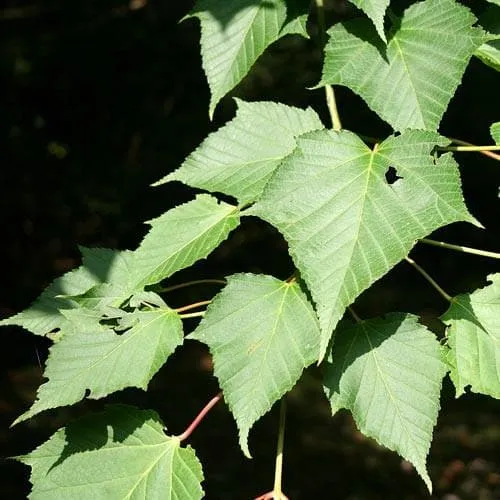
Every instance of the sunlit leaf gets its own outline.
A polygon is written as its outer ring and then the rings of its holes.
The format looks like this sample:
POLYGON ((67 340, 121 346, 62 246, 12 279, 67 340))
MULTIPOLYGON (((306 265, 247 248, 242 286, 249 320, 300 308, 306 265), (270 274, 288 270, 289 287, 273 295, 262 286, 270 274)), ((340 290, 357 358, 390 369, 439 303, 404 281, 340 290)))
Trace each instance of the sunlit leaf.
POLYGON ((301 136, 296 149, 283 163, 269 182, 261 199, 246 213, 256 215, 271 223, 283 234, 289 245, 289 251, 316 304, 322 331, 321 353, 323 357, 333 330, 346 308, 364 290, 406 256, 417 240, 441 226, 459 220, 475 222, 467 210, 463 201, 457 165, 449 154, 443 155, 436 161, 430 154, 437 144, 445 145, 447 141, 432 132, 408 131, 396 137, 391 137, 371 150, 352 132, 317 131, 301 136))
POLYGON ((29 308, 11 317, 0 321, 0 325, 19 325, 37 335, 46 335, 57 330, 63 330, 67 325, 67 319, 59 311, 71 309, 79 305, 72 297, 83 294, 95 286, 102 283, 106 280, 113 280, 115 287, 121 289, 125 296, 127 292, 128 265, 132 253, 127 251, 122 252, 115 250, 100 248, 89 248, 81 247, 83 258, 83 264, 78 268, 69 272, 53 281, 42 293, 29 308))
POLYGON ((491 39, 482 44, 475 52, 475 56, 479 58, 486 64, 499 72, 500 70, 500 3, 496 2, 498 6, 491 6, 484 11, 481 15, 479 21, 481 25, 486 31, 492 35, 491 39))
POLYGON ((228 404, 236 420, 240 434, 240 445, 246 455, 250 456, 248 445, 248 433, 255 422, 272 407, 274 403, 293 387, 305 367, 317 360, 319 352, 319 329, 314 312, 306 297, 297 284, 284 282, 265 275, 238 274, 228 278, 228 284, 214 299, 197 329, 188 337, 207 343, 213 356, 214 370, 224 394, 224 399, 228 404))
POLYGON ((257 199, 273 172, 287 155, 292 152, 296 145, 296 137, 306 132, 323 128, 321 121, 315 112, 309 108, 305 110, 271 102, 259 102, 249 103, 236 99, 238 107, 236 117, 219 130, 209 135, 201 145, 188 157, 180 168, 167 176, 156 184, 177 180, 191 186, 214 192, 220 192, 233 196, 241 203, 247 203, 257 199))
POLYGON ((493 139, 497 145, 500 145, 500 122, 495 122, 497 123, 492 124, 490 128, 490 132, 493 139))
POLYGON ((303 2, 302 14, 294 7, 293 12, 296 18, 290 19, 287 13, 287 2, 283 0, 233 0, 229 2, 216 0, 198 0, 193 10, 188 17, 198 17, 201 24, 201 47, 202 63, 211 91, 209 113, 211 117, 217 104, 223 96, 237 85, 248 72, 257 59, 269 45, 284 35, 297 32, 304 35, 305 31, 304 17, 309 9, 309 2, 303 2))
POLYGON ((386 10, 390 3, 390 0, 350 0, 352 3, 365 12, 366 15, 371 19, 374 24, 376 28, 377 32, 383 41, 386 42, 386 38, 384 30, 384 18, 386 10))
POLYGON ((449 308, 441 318, 444 323, 448 325, 447 334, 447 343, 449 350, 447 358, 451 367, 450 375, 455 386, 457 398, 463 394, 467 385, 474 392, 486 394, 496 398, 500 398, 500 273, 488 277, 491 283, 484 288, 477 290, 471 294, 465 294, 455 297, 449 308))
MULTIPOLYGON (((116 329, 121 335, 109 328, 96 328, 96 318, 88 317, 88 321, 78 322, 70 335, 64 335, 60 341, 51 347, 44 375, 48 380, 38 388, 37 399, 29 410, 19 417, 15 423, 28 419, 40 412, 49 409, 76 403, 85 397, 96 399, 126 387, 136 387, 145 389, 153 376, 183 340, 181 321, 177 313, 164 305, 161 309, 123 313, 116 329)), ((76 321, 81 321, 81 315, 69 317, 76 321)))
POLYGON ((393 313, 384 318, 365 321, 355 325, 340 324, 335 344, 327 362, 324 381, 325 390, 334 414, 343 408, 350 410, 359 429, 363 434, 374 438, 381 444, 395 451, 412 463, 431 491, 432 487, 426 468, 426 460, 438 414, 441 384, 447 368, 442 359, 441 347, 433 334, 420 324, 415 316, 393 313))
POLYGON ((347 86, 362 97, 370 107, 396 130, 411 128, 436 130, 449 103, 475 50, 487 39, 482 29, 471 26, 477 21, 468 9, 452 0, 429 0, 414 4, 406 10, 401 20, 394 18, 386 47, 367 19, 360 19, 338 24, 329 30, 330 39, 325 49, 325 59, 321 84, 337 84, 347 86))
POLYGON ((87 416, 59 430, 46 442, 29 454, 18 459, 32 468, 30 480, 34 487, 29 498, 39 500, 57 500, 64 499, 85 500, 92 499, 169 500, 197 500, 202 498, 203 492, 200 484, 203 479, 202 467, 191 447, 181 448, 179 438, 164 435, 163 425, 156 413, 122 405, 108 406, 105 412, 87 416))
POLYGON ((239 223, 239 219, 236 207, 217 200, 209 195, 198 195, 196 199, 167 211, 161 216, 149 222, 151 228, 134 254, 133 267, 131 273, 131 279, 137 288, 156 283, 170 276, 177 271, 186 267, 205 257, 220 244, 239 223))

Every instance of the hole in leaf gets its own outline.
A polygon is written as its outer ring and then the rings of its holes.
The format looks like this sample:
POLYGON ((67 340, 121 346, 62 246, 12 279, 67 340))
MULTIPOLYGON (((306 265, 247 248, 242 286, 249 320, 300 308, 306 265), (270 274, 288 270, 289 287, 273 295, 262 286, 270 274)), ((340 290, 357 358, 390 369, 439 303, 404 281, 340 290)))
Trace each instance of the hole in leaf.
POLYGON ((398 179, 402 179, 402 177, 398 175, 397 171, 394 167, 390 166, 386 172, 385 175, 386 180, 389 185, 391 185, 395 183, 398 179))

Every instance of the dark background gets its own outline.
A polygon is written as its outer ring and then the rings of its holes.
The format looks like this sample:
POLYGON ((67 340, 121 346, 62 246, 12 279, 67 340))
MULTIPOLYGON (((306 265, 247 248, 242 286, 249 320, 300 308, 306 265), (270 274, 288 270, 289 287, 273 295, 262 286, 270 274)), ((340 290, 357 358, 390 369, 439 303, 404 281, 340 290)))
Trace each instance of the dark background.
MULTIPOLYGON (((135 248, 145 231, 144 221, 193 196, 192 191, 175 183, 151 189, 148 185, 175 168, 208 134, 234 115, 234 104, 229 96, 218 106, 213 123, 208 120, 209 94, 199 55, 199 24, 195 19, 178 24, 193 3, 168 0, 98 1, 6 1, 0 11, 2 106, 0 116, 0 197, 2 220, 0 311, 1 318, 26 308, 51 280, 80 263, 77 245, 135 248)), ((408 463, 360 435, 346 412, 332 419, 312 368, 291 394, 286 434, 285 489, 291 500, 311 498, 364 499, 426 499, 425 488, 408 463)), ((428 463, 437 499, 500 499, 500 429, 498 401, 469 394, 455 401, 450 382, 445 383, 442 406, 428 463)), ((213 410, 190 440, 203 464, 208 499, 248 499, 272 488, 277 420, 276 407, 257 424, 249 439, 254 460, 246 460, 238 449, 235 423, 222 403, 213 410)), ((93 401, 45 413, 10 430, 8 426, 34 399, 49 344, 17 328, 1 328, 0 445, 3 457, 28 453, 72 417, 103 406, 93 401)), ((312 41, 290 36, 271 46, 233 94, 248 100, 274 100, 298 106, 312 105, 328 124, 322 91, 305 91, 320 79, 320 54, 315 45, 315 19, 310 24, 312 41)), ((107 398, 157 410, 172 433, 179 434, 204 404, 218 391, 204 347, 189 341, 154 378, 147 393, 126 390, 107 398)), ((266 272, 285 279, 293 270, 284 242, 272 228, 255 220, 245 220, 241 228, 204 262, 173 276, 171 284, 191 278, 219 278, 239 271, 266 272)), ((480 154, 459 155, 466 200, 472 213, 487 227, 486 232, 465 224, 454 224, 435 233, 437 239, 498 251, 498 164, 480 154)), ((498 74, 474 58, 443 120, 440 132, 478 144, 490 144, 488 124, 499 119, 498 74)), ((410 267, 402 263, 360 297, 355 310, 365 318, 395 309, 420 314, 439 333, 437 318, 448 306, 410 267)), ((499 270, 495 261, 419 245, 411 254, 452 295, 485 285, 487 274, 499 270)), ((344 127, 369 136, 385 136, 391 132, 353 93, 339 87, 337 95, 344 127)), ((29 490, 27 467, 4 459, 1 464, 0 498, 25 498, 29 490)), ((204 288, 172 296, 173 306, 209 298, 215 290, 204 288)), ((327 2, 329 20, 355 13, 345 2, 327 2)), ((479 14, 487 3, 469 2, 479 14)), ((397 12, 406 2, 392 2, 397 12)))

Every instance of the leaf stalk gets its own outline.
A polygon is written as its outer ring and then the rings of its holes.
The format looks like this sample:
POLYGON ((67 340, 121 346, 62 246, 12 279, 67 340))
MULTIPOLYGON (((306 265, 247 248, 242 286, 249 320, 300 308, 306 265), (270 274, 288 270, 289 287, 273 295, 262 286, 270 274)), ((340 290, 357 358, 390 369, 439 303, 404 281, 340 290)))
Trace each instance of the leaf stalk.
MULTIPOLYGON (((458 139, 450 137, 448 139, 452 142, 461 146, 464 146, 476 148, 481 148, 479 149, 475 149, 472 151, 477 151, 489 157, 498 161, 500 161, 500 155, 495 153, 494 152, 489 150, 481 149, 484 146, 475 146, 475 145, 465 141, 458 139)), ((443 150, 443 147, 438 149, 443 150)))
POLYGON ((158 289, 157 292, 161 293, 165 293, 184 288, 201 284, 216 284, 225 285, 227 281, 220 279, 199 279, 201 280, 196 280, 185 282, 178 284, 158 289))
POLYGON ((211 303, 211 300, 204 300, 206 301, 201 301, 183 306, 174 310, 178 313, 179 313, 207 305, 211 303))
POLYGON ((188 438, 196 428, 210 410, 222 399, 222 392, 219 392, 216 396, 211 399, 199 413, 185 431, 181 434, 176 437, 181 441, 181 442, 188 438))
MULTIPOLYGON (((333 129, 337 131, 343 129, 338 111, 334 90, 331 85, 324 85, 327 106, 333 126, 333 129)), ((324 48, 326 41, 326 27, 324 9, 324 0, 315 0, 317 12, 319 35, 322 50, 324 48)))
POLYGON ((284 438, 286 415, 286 395, 281 400, 280 406, 279 425, 277 447, 276 453, 274 486, 272 491, 258 497, 254 500, 288 500, 288 498, 282 491, 283 456, 284 438))
POLYGON ((421 267, 412 259, 408 257, 405 257, 405 260, 415 268, 433 287, 437 290, 440 295, 444 297, 447 301, 452 302, 453 298, 441 288, 435 280, 421 267))
POLYGON ((453 250, 465 253, 468 253, 481 256, 488 257, 496 259, 500 259, 500 253, 479 249, 458 245, 448 243, 434 240, 426 238, 424 238, 418 241, 430 245, 453 250))

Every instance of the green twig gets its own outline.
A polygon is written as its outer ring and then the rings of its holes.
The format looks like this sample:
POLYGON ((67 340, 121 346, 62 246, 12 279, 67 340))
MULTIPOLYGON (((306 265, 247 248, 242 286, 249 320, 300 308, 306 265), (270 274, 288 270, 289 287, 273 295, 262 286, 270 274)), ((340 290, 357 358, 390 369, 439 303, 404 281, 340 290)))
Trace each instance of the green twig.
POLYGON ((454 299, 443 290, 431 276, 412 259, 406 256, 405 260, 413 266, 431 285, 448 301, 450 302, 454 299))
POLYGON ((439 147, 440 150, 445 151, 463 151, 467 152, 468 151, 472 152, 491 151, 500 151, 500 146, 492 145, 484 145, 482 146, 453 146, 439 147))
POLYGON ((462 252, 496 259, 500 259, 500 253, 467 247, 434 240, 426 238, 418 240, 423 243, 435 246, 449 249, 462 252))
MULTIPOLYGON (((327 84, 324 88, 327 106, 331 119, 334 130, 341 130, 342 128, 337 106, 333 87, 327 84)), ((317 12, 319 35, 321 46, 323 48, 326 42, 326 28, 324 10, 324 0, 315 0, 317 12)))
POLYGON ((453 149, 439 148, 440 150, 473 151, 477 151, 487 156, 496 160, 500 160, 500 155, 493 152, 488 148, 496 148, 499 146, 477 146, 465 141, 450 137, 448 139, 452 142, 461 146, 469 148, 475 148, 473 149, 453 149))
POLYGON ((288 500, 288 498, 282 491, 283 454, 284 440, 286 409, 286 396, 283 396, 280 403, 279 427, 275 465, 275 474, 273 490, 258 497, 254 500, 288 500))
POLYGON ((280 407, 279 426, 277 446, 275 468, 274 492, 278 494, 282 494, 282 482, 283 460, 284 433, 285 431, 286 405, 286 395, 281 400, 280 407))

